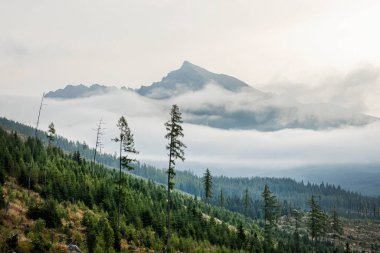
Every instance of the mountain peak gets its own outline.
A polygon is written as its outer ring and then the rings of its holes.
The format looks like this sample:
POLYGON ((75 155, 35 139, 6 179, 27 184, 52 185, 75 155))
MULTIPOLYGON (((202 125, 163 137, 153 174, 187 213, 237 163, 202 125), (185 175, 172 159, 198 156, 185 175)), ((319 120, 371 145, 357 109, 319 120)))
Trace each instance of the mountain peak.
POLYGON ((219 75, 214 73, 213 73, 205 69, 190 62, 186 60, 185 60, 180 68, 180 69, 170 72, 185 72, 190 75, 190 74, 194 75, 200 75, 207 79, 213 78, 211 77, 214 75, 219 75))
POLYGON ((181 69, 182 68, 188 66, 192 66, 194 65, 190 62, 186 60, 182 63, 181 69))
MULTIPOLYGON (((143 86, 139 89, 136 90, 139 94, 145 96, 156 99, 165 99, 191 91, 195 91, 203 89, 208 84, 212 83, 222 88, 236 93, 244 88, 248 88, 255 90, 247 84, 231 76, 213 73, 186 60, 185 60, 179 69, 169 72, 167 76, 163 78, 160 82, 156 82, 149 86, 143 86)), ((257 92, 261 92, 257 90, 257 92)))
POLYGON ((181 69, 190 69, 188 68, 195 69, 204 69, 186 60, 182 63, 180 70, 181 69))

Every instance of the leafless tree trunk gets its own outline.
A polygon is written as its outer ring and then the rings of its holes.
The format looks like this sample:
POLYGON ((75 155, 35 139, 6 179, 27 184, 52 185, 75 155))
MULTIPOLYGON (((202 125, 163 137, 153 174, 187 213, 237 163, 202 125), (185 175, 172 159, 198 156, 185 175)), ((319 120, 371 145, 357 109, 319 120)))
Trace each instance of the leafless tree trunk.
MULTIPOLYGON (((38 129, 40 118, 42 108, 43 104, 43 98, 44 100, 45 93, 43 93, 41 100, 40 106, 39 109, 37 121, 35 129, 35 140, 37 140, 37 135, 38 129)), ((33 163, 29 166, 28 184, 28 198, 30 194, 31 181, 32 165, 33 163)), ((35 162, 34 161, 34 146, 36 145, 33 145, 32 148, 32 162, 35 162)))
POLYGON ((101 149, 102 145, 103 145, 101 141, 101 137, 102 135, 103 137, 105 128, 102 127, 104 123, 101 118, 98 124, 96 129, 95 130, 97 134, 96 135, 96 141, 95 146, 93 159, 92 164, 92 171, 94 175, 95 173, 95 169, 96 157, 98 148, 101 149))

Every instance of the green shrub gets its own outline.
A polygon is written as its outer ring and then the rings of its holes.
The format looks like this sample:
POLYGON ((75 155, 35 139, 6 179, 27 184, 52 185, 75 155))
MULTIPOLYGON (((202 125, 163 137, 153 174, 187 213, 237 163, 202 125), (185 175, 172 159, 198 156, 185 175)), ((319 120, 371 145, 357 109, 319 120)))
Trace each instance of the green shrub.
POLYGON ((62 213, 59 208, 57 200, 49 199, 41 206, 33 206, 29 208, 28 213, 28 217, 32 219, 38 219, 40 218, 46 221, 46 227, 51 228, 58 228, 62 226, 61 220, 62 216, 62 213))

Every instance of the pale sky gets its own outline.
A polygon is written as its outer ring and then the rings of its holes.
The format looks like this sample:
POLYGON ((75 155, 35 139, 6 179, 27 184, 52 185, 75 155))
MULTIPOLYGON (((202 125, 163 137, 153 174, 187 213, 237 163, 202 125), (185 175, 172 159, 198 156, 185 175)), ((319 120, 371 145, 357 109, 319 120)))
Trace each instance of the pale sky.
POLYGON ((25 1, 15 0, 0 0, 0 94, 39 95, 43 92, 63 87, 68 84, 97 84, 136 87, 158 81, 170 71, 179 68, 184 59, 215 72, 232 75, 258 88, 274 83, 289 82, 312 86, 319 81, 337 73, 343 76, 359 66, 370 65, 377 70, 380 65, 380 34, 378 30, 380 22, 380 1, 360 0, 328 0, 324 1, 310 0, 269 0, 265 1, 247 0, 219 0, 215 1, 193 0, 144 0, 132 1, 124 0, 92 1, 67 0, 63 1, 45 0, 25 1))

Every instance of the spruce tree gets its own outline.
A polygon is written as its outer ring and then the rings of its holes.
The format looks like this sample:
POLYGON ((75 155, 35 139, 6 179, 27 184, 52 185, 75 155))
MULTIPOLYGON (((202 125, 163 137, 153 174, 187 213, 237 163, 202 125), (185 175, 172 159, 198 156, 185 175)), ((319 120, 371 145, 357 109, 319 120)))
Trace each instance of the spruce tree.
POLYGON ((246 237, 243 225, 240 223, 237 228, 237 232, 239 241, 240 247, 243 248, 243 246, 245 243, 246 237))
POLYGON ((167 227, 167 234, 165 250, 167 252, 169 251, 170 239, 170 220, 171 198, 171 191, 174 187, 174 183, 173 180, 175 176, 175 163, 177 159, 185 161, 184 150, 187 146, 179 139, 184 137, 183 130, 181 123, 183 123, 182 119, 182 115, 180 111, 178 105, 174 104, 171 109, 170 114, 170 118, 165 124, 166 129, 167 133, 164 137, 169 140, 166 149, 170 152, 168 153, 169 159, 169 163, 167 172, 168 176, 167 181, 167 219, 166 223, 167 227))
POLYGON ((293 212, 293 215, 295 219, 295 230, 293 235, 294 245, 293 251, 295 252, 299 252, 301 251, 300 244, 300 238, 299 231, 298 231, 300 226, 301 218, 301 213, 296 208, 293 212))
POLYGON ((48 132, 46 136, 48 139, 48 145, 50 148, 51 143, 55 140, 56 136, 56 132, 55 127, 53 122, 51 122, 48 127, 48 132))
POLYGON ((225 199, 224 194, 222 188, 220 191, 220 205, 223 209, 225 203, 225 199))
POLYGON ((309 215, 308 226, 312 240, 316 240, 321 237, 326 233, 326 225, 327 219, 326 215, 322 210, 319 204, 315 199, 314 194, 309 201, 310 210, 309 215))
POLYGON ((82 158, 80 153, 78 149, 76 152, 75 150, 72 156, 72 159, 79 164, 82 164, 82 158))
POLYGON ((331 219, 331 229, 334 235, 334 241, 337 236, 339 238, 343 233, 342 223, 339 216, 334 206, 334 208, 331 219))
POLYGON ((139 154, 134 147, 134 140, 133 135, 124 116, 121 116, 118 121, 117 126, 120 132, 119 136, 112 140, 120 143, 119 150, 119 178, 118 182, 119 186, 118 199, 118 219, 117 217, 118 228, 120 228, 120 214, 121 210, 120 209, 121 196, 122 184, 121 186, 122 180, 122 167, 129 169, 127 170, 131 170, 135 169, 131 165, 132 162, 137 160, 128 156, 128 154, 139 154), (123 155, 123 150, 127 154, 123 155))
POLYGON ((265 253, 272 252, 273 250, 274 243, 273 242, 273 229, 275 225, 275 221, 277 217, 278 209, 278 205, 276 197, 273 194, 270 190, 268 186, 269 185, 265 185, 262 195, 264 202, 263 208, 264 218, 264 251, 265 253))
POLYGON ((209 200, 213 195, 212 188, 213 185, 212 180, 212 176, 210 170, 207 168, 205 173, 204 174, 202 181, 203 181, 205 194, 205 200, 207 204, 209 200))
POLYGON ((251 204, 251 200, 249 196, 248 188, 246 188, 244 193, 244 197, 243 201, 244 203, 244 211, 247 216, 248 213, 248 208, 249 208, 251 204))
MULTIPOLYGON (((53 122, 51 122, 48 127, 48 132, 46 136, 48 139, 48 147, 50 148, 52 141, 53 143, 56 137, 56 132, 55 127, 53 122)), ((47 166, 44 166, 44 184, 46 188, 47 180, 47 166)))

